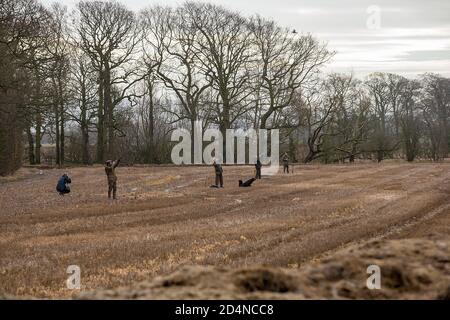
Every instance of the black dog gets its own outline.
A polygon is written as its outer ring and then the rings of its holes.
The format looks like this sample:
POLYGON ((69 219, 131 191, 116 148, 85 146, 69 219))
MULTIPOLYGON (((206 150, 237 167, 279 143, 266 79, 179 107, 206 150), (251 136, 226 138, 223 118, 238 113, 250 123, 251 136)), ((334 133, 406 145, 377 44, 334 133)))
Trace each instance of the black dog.
POLYGON ((239 187, 250 187, 252 183, 257 179, 254 178, 250 178, 252 179, 249 179, 244 182, 241 180, 239 180, 239 187))

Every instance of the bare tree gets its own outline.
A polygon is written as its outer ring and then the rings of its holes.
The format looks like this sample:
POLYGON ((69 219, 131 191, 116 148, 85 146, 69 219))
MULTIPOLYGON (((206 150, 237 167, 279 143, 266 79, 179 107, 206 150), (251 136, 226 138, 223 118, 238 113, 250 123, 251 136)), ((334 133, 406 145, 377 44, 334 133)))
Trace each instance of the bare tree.
POLYGON ((49 36, 45 44, 46 50, 50 58, 47 68, 48 77, 51 84, 51 96, 54 116, 55 152, 57 165, 63 165, 65 157, 65 131, 68 89, 67 84, 70 65, 69 57, 69 53, 71 49, 69 42, 67 26, 68 19, 67 8, 60 5, 61 4, 54 3, 51 8, 51 21, 48 25, 49 36))
POLYGON ((368 129, 370 107, 371 107, 369 99, 360 81, 355 79, 352 75, 334 74, 329 77, 330 86, 334 89, 337 100, 336 111, 328 133, 329 155, 331 161, 345 161, 347 158, 350 162, 354 162, 356 157, 365 151, 363 144, 368 139, 368 129))
POLYGON ((22 133, 26 125, 27 114, 33 112, 29 108, 32 97, 27 84, 34 73, 34 69, 38 62, 47 59, 42 49, 42 43, 47 35, 44 26, 49 22, 49 15, 47 10, 35 0, 3 0, 0 4, 0 121, 0 174, 6 174, 12 172, 21 165, 22 157, 22 133))
MULTIPOLYGON (((255 46, 255 59, 253 63, 260 66, 252 69, 257 70, 256 77, 257 88, 256 89, 257 96, 256 101, 258 113, 260 113, 259 128, 266 128, 270 117, 277 111, 290 106, 295 93, 305 81, 318 72, 319 67, 325 63, 332 57, 333 53, 329 52, 326 48, 310 35, 303 35, 299 36, 284 28, 279 27, 274 21, 269 20, 256 16, 251 19, 249 26, 255 46)), ((272 126, 277 125, 272 122, 272 126)))
POLYGON ((423 88, 422 108, 424 111, 424 115, 427 122, 432 142, 433 141, 436 152, 435 158, 444 158, 448 156, 449 144, 449 134, 448 121, 450 110, 450 79, 434 74, 424 74, 421 80, 423 88))
POLYGON ((421 133, 421 129, 419 115, 419 109, 417 105, 418 96, 420 87, 420 83, 417 81, 404 79, 404 84, 402 87, 401 95, 399 101, 399 119, 401 130, 403 144, 407 161, 411 162, 415 159, 419 152, 419 140, 421 133))
MULTIPOLYGON (((173 9, 166 7, 157 7, 141 12, 142 27, 144 25, 144 47, 148 77, 152 77, 152 74, 163 83, 166 88, 175 95, 180 108, 176 109, 170 108, 164 111, 171 113, 177 122, 186 120, 190 123, 191 134, 193 140, 195 121, 201 120, 201 99, 205 91, 212 85, 211 81, 207 81, 200 71, 199 53, 195 45, 198 41, 199 33, 192 18, 183 7, 173 9)), ((194 148, 192 143, 191 156, 194 148)))
POLYGON ((134 13, 121 4, 113 1, 108 2, 92 1, 80 1, 77 6, 75 21, 75 27, 77 31, 78 40, 83 51, 91 58, 92 62, 98 73, 97 146, 97 161, 102 163, 105 159, 105 152, 111 157, 114 153, 114 138, 115 134, 114 115, 114 108, 124 99, 131 98, 127 91, 140 79, 134 68, 124 68, 127 64, 132 63, 135 58, 133 54, 139 39, 139 34, 134 13), (114 96, 114 89, 118 93, 114 96))
POLYGON ((232 127, 233 123, 249 109, 249 78, 248 65, 250 58, 250 49, 251 44, 249 40, 250 32, 248 28, 246 19, 236 13, 212 4, 187 2, 183 7, 199 34, 198 41, 194 41, 195 53, 200 62, 203 75, 211 82, 214 89, 217 93, 216 99, 210 102, 214 111, 213 119, 225 136, 225 130, 232 127))
POLYGON ((389 98, 389 86, 386 80, 386 75, 382 73, 375 73, 368 76, 366 83, 369 90, 373 103, 375 126, 375 131, 373 137, 373 149, 376 153, 378 162, 381 162, 385 157, 387 152, 392 149, 388 132, 388 121, 389 113, 392 111, 389 98))
POLYGON ((304 109, 304 120, 307 130, 307 141, 308 153, 303 161, 306 163, 310 162, 323 156, 324 150, 324 139, 327 134, 327 129, 329 125, 333 120, 333 115, 336 110, 338 99, 334 90, 327 81, 317 79, 314 84, 302 91, 301 96, 298 100, 301 104, 301 108, 304 109), (321 93, 326 92, 326 94, 321 93))
POLYGON ((93 132, 93 128, 95 124, 94 120, 96 116, 96 98, 98 95, 96 82, 97 80, 96 72, 88 56, 85 55, 79 48, 73 47, 73 52, 71 56, 72 64, 71 64, 69 81, 70 91, 70 108, 67 112, 70 120, 75 122, 79 125, 81 136, 81 160, 83 164, 90 164, 92 161, 89 150, 90 142, 90 133, 93 132))

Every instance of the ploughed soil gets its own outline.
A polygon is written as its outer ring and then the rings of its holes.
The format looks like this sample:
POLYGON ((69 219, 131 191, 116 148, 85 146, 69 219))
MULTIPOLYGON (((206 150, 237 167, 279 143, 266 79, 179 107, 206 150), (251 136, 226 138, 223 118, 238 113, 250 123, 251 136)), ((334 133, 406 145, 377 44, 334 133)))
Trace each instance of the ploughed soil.
POLYGON ((450 163, 419 163, 387 162, 382 164, 324 165, 295 165, 294 173, 265 176, 248 188, 238 188, 238 179, 251 177, 255 172, 251 166, 224 167, 225 189, 209 188, 214 179, 212 167, 121 167, 117 168, 119 200, 108 200, 106 177, 102 166, 64 169, 73 180, 71 194, 61 197, 55 191, 57 178, 65 171, 56 169, 23 168, 14 177, 0 178, 0 296, 51 298, 319 298, 448 298, 450 282, 450 163), (81 271, 81 291, 66 289, 67 269, 69 265, 78 265, 81 271), (366 285, 368 265, 379 265, 381 272, 381 290, 368 290, 366 285))

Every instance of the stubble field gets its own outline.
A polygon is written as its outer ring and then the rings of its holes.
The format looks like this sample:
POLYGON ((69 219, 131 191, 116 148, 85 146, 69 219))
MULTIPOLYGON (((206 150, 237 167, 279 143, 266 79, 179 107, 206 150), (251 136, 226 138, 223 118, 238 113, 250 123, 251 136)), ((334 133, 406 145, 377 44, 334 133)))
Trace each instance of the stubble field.
POLYGON ((82 290, 118 287, 172 272, 184 265, 208 265, 234 267, 245 267, 259 265, 279 266, 294 269, 329 256, 346 246, 375 239, 390 238, 418 238, 433 235, 444 236, 450 234, 450 163, 422 163, 412 164, 392 162, 381 164, 329 165, 296 165, 293 173, 264 176, 250 188, 238 188, 238 179, 251 177, 255 172, 251 166, 224 167, 225 189, 208 188, 213 182, 213 169, 209 167, 121 167, 117 168, 119 200, 108 201, 106 178, 102 167, 98 167, 40 170, 36 168, 24 168, 14 177, 0 179, 0 295, 28 296, 52 298, 67 298, 79 292, 66 288, 67 270, 68 265, 78 265, 81 270, 82 290), (65 171, 72 179, 71 194, 61 197, 55 191, 56 179, 65 171))

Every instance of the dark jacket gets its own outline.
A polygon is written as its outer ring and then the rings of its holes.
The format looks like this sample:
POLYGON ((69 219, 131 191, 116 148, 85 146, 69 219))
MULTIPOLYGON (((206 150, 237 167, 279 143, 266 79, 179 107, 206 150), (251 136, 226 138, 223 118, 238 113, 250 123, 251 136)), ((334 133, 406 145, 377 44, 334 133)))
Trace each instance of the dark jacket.
POLYGON ((216 163, 215 165, 214 163, 215 173, 217 175, 221 175, 223 172, 222 166, 221 165, 216 163))
POLYGON ((67 184, 71 183, 71 179, 65 174, 59 178, 56 189, 59 192, 63 192, 66 188, 66 184, 67 184))

